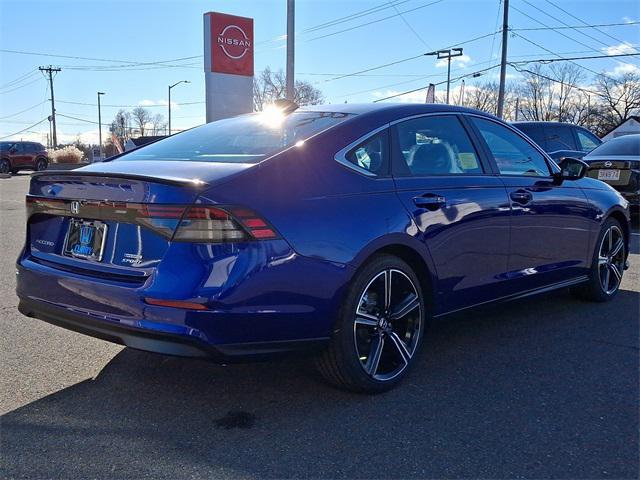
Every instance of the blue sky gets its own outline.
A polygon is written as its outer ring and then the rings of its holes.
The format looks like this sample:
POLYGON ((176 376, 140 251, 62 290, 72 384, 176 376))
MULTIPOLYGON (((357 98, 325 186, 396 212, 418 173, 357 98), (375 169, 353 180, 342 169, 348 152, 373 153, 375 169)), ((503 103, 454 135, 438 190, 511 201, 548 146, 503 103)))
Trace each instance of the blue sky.
MULTIPOLYGON (((97 134, 97 122, 96 91, 104 91, 103 123, 108 123, 121 105, 143 105, 166 116, 167 85, 183 79, 192 82, 172 89, 173 127, 181 130, 204 122, 204 104, 178 105, 204 101, 204 75, 202 65, 202 13, 216 11, 255 18, 255 70, 284 68, 286 0, 148 1, 12 1, 0 0, 0 49, 83 58, 78 59, 0 52, 0 138, 16 132, 46 117, 50 112, 47 83, 36 67, 50 64, 63 68, 55 79, 59 140, 71 141, 80 133, 84 141, 95 141, 97 134), (123 62, 155 62, 198 56, 173 62, 177 67, 138 65, 122 68, 123 62)), ((477 41, 463 44, 465 56, 454 62, 452 76, 475 72, 499 62, 500 35, 488 35, 500 29, 499 0, 376 0, 370 1, 298 0, 296 4, 296 75, 320 88, 329 102, 368 102, 446 79, 446 68, 432 57, 422 57, 345 78, 336 77, 401 60, 488 34, 477 41), (326 27, 322 24, 367 10, 362 16, 326 27)), ((518 31, 509 40, 509 59, 516 60, 554 57, 549 51, 568 57, 634 51, 640 44, 640 24, 593 29, 535 30, 518 31)), ((640 20, 640 3, 636 0, 511 0, 510 26, 514 29, 567 25, 624 23, 640 20)), ((619 60, 609 59, 579 61, 583 66, 596 71, 618 72, 639 69, 640 57, 619 60)), ((42 140, 49 123, 45 122, 15 137, 42 140)), ((402 101, 423 101, 424 91, 398 98, 402 101)), ((480 80, 495 79, 498 69, 486 72, 480 80)), ((518 73, 509 69, 510 79, 518 73)))

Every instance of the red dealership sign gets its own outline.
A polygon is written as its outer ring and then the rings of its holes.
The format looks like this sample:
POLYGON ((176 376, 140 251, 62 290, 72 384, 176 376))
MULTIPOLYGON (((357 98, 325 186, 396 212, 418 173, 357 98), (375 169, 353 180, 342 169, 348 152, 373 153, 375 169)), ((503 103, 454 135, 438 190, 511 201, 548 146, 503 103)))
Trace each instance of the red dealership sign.
POLYGON ((254 70, 253 19, 213 12, 210 14, 211 50, 211 71, 215 72, 247 76, 253 76, 254 70))

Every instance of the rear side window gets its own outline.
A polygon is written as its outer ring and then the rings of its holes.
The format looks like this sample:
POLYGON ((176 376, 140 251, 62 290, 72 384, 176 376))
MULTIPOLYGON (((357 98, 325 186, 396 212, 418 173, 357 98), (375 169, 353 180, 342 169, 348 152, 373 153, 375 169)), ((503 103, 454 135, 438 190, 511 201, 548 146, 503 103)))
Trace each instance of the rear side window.
POLYGON ((584 152, 588 152, 592 150, 597 147, 601 143, 599 139, 592 134, 581 129, 576 129, 577 138, 580 144, 580 150, 584 152))
POLYGON ((457 117, 450 115, 445 116, 429 116, 408 120, 395 125, 400 151, 394 152, 394 158, 398 158, 396 170, 399 175, 410 176, 477 174, 483 173, 479 158, 464 128, 457 117))
POLYGON ((370 137, 351 150, 345 155, 345 159, 351 164, 367 172, 372 175, 380 176, 388 174, 388 167, 389 163, 388 158, 388 136, 387 129, 370 137))
POLYGON ((479 118, 473 116, 472 120, 479 130, 494 158, 500 173, 504 175, 549 176, 550 172, 548 165, 543 155, 524 139, 507 128, 495 122, 479 118))
POLYGON ((544 128, 546 135, 547 152, 553 152, 561 150, 577 150, 572 132, 570 126, 560 125, 545 125, 544 128))

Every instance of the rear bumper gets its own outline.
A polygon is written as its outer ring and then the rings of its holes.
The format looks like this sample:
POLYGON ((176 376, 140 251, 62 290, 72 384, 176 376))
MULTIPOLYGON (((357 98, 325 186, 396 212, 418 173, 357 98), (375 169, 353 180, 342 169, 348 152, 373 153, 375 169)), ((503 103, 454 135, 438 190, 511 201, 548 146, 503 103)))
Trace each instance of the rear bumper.
POLYGON ((175 356, 204 358, 223 363, 257 360, 291 352, 313 352, 326 346, 328 338, 308 339, 293 341, 238 343, 234 344, 214 345, 183 335, 173 334, 132 327, 110 321, 94 319, 87 315, 74 312, 39 301, 20 299, 18 310, 25 316, 39 319, 51 324, 86 335, 144 351, 175 356))

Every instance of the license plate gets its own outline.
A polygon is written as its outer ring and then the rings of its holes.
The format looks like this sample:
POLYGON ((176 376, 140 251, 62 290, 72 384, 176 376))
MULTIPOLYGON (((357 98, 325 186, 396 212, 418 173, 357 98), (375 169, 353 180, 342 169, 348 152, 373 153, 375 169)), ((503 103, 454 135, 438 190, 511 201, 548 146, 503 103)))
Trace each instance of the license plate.
POLYGON ((601 180, 607 181, 608 180, 616 181, 620 179, 620 170, 599 170, 598 173, 598 179, 601 180))
POLYGON ((71 219, 65 242, 64 250, 64 254, 70 256, 100 262, 102 259, 103 250, 106 238, 107 226, 105 223, 98 221, 88 221, 75 219, 71 219))

